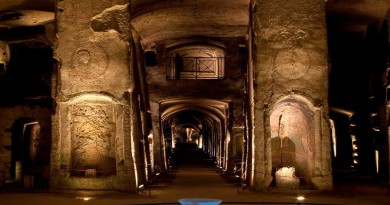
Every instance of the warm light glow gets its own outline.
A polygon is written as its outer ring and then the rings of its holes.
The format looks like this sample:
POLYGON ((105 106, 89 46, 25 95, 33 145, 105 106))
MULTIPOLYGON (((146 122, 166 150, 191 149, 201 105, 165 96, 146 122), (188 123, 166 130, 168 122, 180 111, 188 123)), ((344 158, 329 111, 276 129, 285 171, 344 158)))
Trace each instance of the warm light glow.
POLYGON ((357 150, 358 148, 356 144, 353 144, 352 148, 353 146, 353 150, 357 150))
POLYGON ((301 195, 299 197, 298 195, 296 199, 299 201, 301 201, 305 200, 305 197, 301 195))
POLYGON ((131 154, 134 171, 135 185, 135 187, 138 187, 138 172, 137 168, 136 153, 135 145, 136 143, 134 130, 135 130, 134 126, 134 122, 131 122, 130 126, 131 130, 130 136, 131 142, 131 154))
POLYGON ((91 197, 76 197, 76 199, 83 200, 84 201, 88 201, 94 199, 91 197))
POLYGON ((151 132, 148 136, 149 149, 150 161, 151 171, 154 172, 154 156, 153 141, 153 135, 151 132))
POLYGON ((21 182, 22 180, 22 162, 20 161, 16 161, 15 164, 15 181, 17 182, 21 182))
MULTIPOLYGON (((251 168, 250 172, 251 170, 250 180, 250 184, 253 184, 254 182, 255 165, 255 151, 256 147, 253 139, 255 139, 254 132, 254 128, 252 128, 252 134, 251 139, 252 137, 251 144, 251 168)), ((254 122, 254 118, 252 115, 252 119, 254 122)))
POLYGON ((113 102, 114 100, 113 101, 112 97, 96 93, 89 93, 87 94, 83 94, 73 98, 71 101, 75 103, 77 102, 84 101, 106 101, 113 102))
MULTIPOLYGON (((167 168, 168 168, 168 166, 167 161, 168 163, 166 149, 166 144, 165 140, 161 140, 163 141, 161 142, 163 146, 162 145, 163 153, 162 151, 163 159, 164 167, 167 168)), ((167 137, 163 136, 162 139, 164 139, 167 137)))
POLYGON ((377 150, 375 150, 375 156, 376 168, 376 172, 378 175, 379 171, 379 151, 377 150))
POLYGON ((351 135, 351 139, 353 143, 354 142, 356 141, 356 136, 355 135, 351 135))
POLYGON ((332 140, 333 150, 334 157, 337 157, 337 148, 336 133, 336 128, 333 120, 331 119, 330 119, 331 135, 332 140))
MULTIPOLYGON (((143 153, 144 157, 143 156, 144 160, 144 165, 145 165, 147 166, 144 166, 145 176, 145 177, 148 182, 149 176, 148 167, 147 154, 146 149, 143 149, 143 153)), ((149 144, 144 142, 143 143, 144 147, 149 146, 149 144)), ((142 184, 138 187, 143 186, 142 184)))
POLYGON ((144 188, 144 184, 140 184, 142 185, 139 185, 138 189, 139 191, 143 191, 145 187, 144 188))
POLYGON ((191 128, 186 128, 187 141, 186 139, 187 142, 192 142, 192 137, 193 129, 191 128))
POLYGON ((225 165, 224 171, 227 171, 228 168, 227 163, 228 165, 229 150, 230 136, 230 132, 228 132, 227 135, 225 142, 225 146, 224 150, 225 148, 224 163, 224 167, 225 165))
POLYGON ((297 188, 300 186, 300 181, 295 175, 295 168, 293 167, 282 167, 276 170, 278 171, 275 172, 276 186, 276 187, 280 187, 297 188))
POLYGON ((201 135, 200 134, 199 139, 198 147, 201 149, 203 148, 203 136, 201 135))

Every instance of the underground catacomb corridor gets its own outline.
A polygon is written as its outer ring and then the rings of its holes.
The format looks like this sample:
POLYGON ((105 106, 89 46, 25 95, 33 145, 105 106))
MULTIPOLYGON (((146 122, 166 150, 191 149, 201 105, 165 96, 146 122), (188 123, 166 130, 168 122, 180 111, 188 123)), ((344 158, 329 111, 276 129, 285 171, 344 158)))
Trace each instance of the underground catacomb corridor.
POLYGON ((2 0, 0 4, 0 204, 80 204, 84 203, 105 204, 185 204, 186 200, 211 200, 215 203, 230 204, 297 204, 308 203, 331 204, 390 204, 390 141, 389 127, 390 105, 389 85, 390 79, 390 0, 384 0, 98 0, 2 0))

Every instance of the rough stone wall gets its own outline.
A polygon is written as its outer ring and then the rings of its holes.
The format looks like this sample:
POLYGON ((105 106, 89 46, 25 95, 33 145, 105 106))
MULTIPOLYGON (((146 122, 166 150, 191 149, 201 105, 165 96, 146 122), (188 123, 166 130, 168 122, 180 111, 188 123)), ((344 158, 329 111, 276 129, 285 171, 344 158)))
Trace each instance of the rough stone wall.
POLYGON ((237 99, 233 105, 237 110, 242 109, 242 90, 244 86, 244 78, 245 80, 244 72, 246 68, 245 65, 241 67, 238 51, 238 44, 245 44, 244 39, 234 38, 228 39, 226 38, 221 40, 226 44, 225 67, 225 79, 221 80, 166 80, 166 72, 164 50, 164 45, 160 44, 156 45, 158 62, 158 66, 154 67, 149 67, 147 71, 147 77, 151 100, 153 102, 157 102, 160 100, 168 98, 190 97, 203 98, 207 98, 223 100, 237 99))
POLYGON ((321 147, 316 147, 316 151, 325 154, 321 157, 320 170, 313 175, 320 175, 322 182, 312 182, 321 189, 328 189, 331 185, 330 152, 330 146, 327 111, 328 77, 327 47, 326 43, 327 39, 324 0, 298 0, 280 1, 274 0, 268 1, 256 0, 251 5, 252 13, 253 43, 253 58, 255 109, 254 113, 255 121, 254 140, 255 158, 254 179, 253 185, 259 188, 269 186, 272 180, 271 171, 270 127, 269 122, 270 115, 268 111, 280 97, 297 94, 305 97, 320 109, 322 122, 318 128, 321 134, 321 147))
POLYGON ((51 181, 52 190, 69 189, 97 189, 135 191, 140 170, 136 168, 138 157, 136 156, 139 138, 142 134, 140 128, 139 116, 133 104, 139 102, 130 98, 134 90, 133 68, 130 63, 131 49, 128 44, 131 40, 129 5, 127 0, 120 1, 104 0, 100 1, 90 0, 60 0, 57 4, 57 36, 55 46, 55 56, 58 62, 58 72, 56 76, 53 94, 57 103, 56 112, 53 118, 53 127, 51 181), (85 169, 94 169, 97 177, 87 177, 85 169))
POLYGON ((12 126, 14 125, 15 121, 21 118, 30 118, 38 122, 41 127, 40 136, 40 140, 41 146, 45 146, 47 149, 45 154, 49 157, 51 130, 51 109, 46 107, 34 106, 15 106, 11 107, 4 107, 0 108, 0 167, 0 179, 11 179, 11 160, 12 126))
POLYGON ((60 59, 60 92, 61 96, 68 96, 86 92, 106 92, 117 97, 121 97, 126 89, 130 87, 129 76, 129 72, 127 67, 128 51, 126 40, 129 40, 123 32, 127 32, 122 27, 113 25, 106 23, 116 21, 119 26, 121 21, 128 21, 129 16, 123 16, 122 13, 126 11, 126 6, 116 7, 118 15, 111 14, 112 10, 106 11, 106 9, 113 9, 110 1, 100 1, 97 3, 94 1, 76 1, 67 0, 58 2, 57 22, 58 22, 56 54, 60 59), (115 18, 115 20, 107 20, 107 18, 115 18), (124 76, 119 79, 118 76, 124 76))
POLYGON ((7 53, 7 42, 3 41, 0 41, 0 63, 4 63, 2 64, 6 63, 8 59, 6 58, 8 58, 7 53))
POLYGON ((242 162, 242 158, 243 154, 244 143, 243 139, 244 131, 243 127, 234 127, 231 133, 231 137, 229 151, 228 165, 227 172, 233 172, 234 170, 234 168, 239 168, 240 162, 242 162))
MULTIPOLYGON (((69 119, 72 127, 70 128, 72 133, 71 140, 71 166, 72 170, 77 170, 95 167, 99 171, 98 175, 105 176, 116 174, 115 155, 115 146, 111 146, 115 144, 115 119, 113 107, 104 103, 96 103, 91 104, 87 102, 80 103, 70 107, 71 109, 70 113, 73 119, 69 119)), ((73 173, 77 174, 79 172, 75 171, 73 173)))

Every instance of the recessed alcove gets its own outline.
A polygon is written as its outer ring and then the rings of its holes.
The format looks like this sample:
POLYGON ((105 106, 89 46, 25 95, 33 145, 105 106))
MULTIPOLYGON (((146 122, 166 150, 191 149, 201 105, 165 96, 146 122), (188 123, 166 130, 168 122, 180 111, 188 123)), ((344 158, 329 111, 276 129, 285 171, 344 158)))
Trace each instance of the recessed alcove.
POLYGON ((58 122, 61 124, 58 141, 59 147, 55 151, 55 157, 51 157, 56 164, 59 174, 55 176, 56 182, 61 189, 112 189, 129 190, 136 185, 127 180, 138 176, 133 176, 134 172, 127 171, 131 169, 137 170, 128 162, 134 160, 133 156, 131 152, 125 155, 125 150, 135 151, 135 145, 132 145, 128 142, 133 139, 129 131, 130 122, 128 118, 129 108, 110 96, 97 93, 85 93, 63 102, 59 103, 59 108, 62 114, 58 122))
POLYGON ((313 165, 313 158, 314 124, 314 113, 312 107, 308 105, 308 101, 300 97, 288 97, 275 104, 270 116, 271 139, 272 166, 273 174, 282 167, 285 172, 288 166, 290 172, 294 169, 295 173, 288 173, 295 180, 299 180, 300 186, 307 185, 310 180, 310 169, 313 165))
POLYGON ((115 125, 113 117, 113 108, 105 103, 97 102, 85 102, 72 106, 73 119, 72 122, 71 153, 72 158, 71 173, 75 176, 87 176, 87 170, 96 170, 98 176, 106 176, 116 174, 115 157, 113 149, 115 148, 115 125))
POLYGON ((166 64, 167 62, 167 78, 170 79, 223 79, 225 75, 224 68, 224 62, 225 53, 224 48, 215 45, 207 44, 192 44, 188 45, 178 45, 172 48, 169 48, 167 54, 168 58, 166 64))

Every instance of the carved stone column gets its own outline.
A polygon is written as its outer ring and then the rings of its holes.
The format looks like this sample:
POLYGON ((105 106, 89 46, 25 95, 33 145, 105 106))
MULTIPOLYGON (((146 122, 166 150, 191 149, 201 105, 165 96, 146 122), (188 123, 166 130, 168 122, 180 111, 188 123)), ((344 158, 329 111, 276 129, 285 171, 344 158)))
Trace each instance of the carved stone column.
POLYGON ((304 128, 296 128, 292 116, 283 119, 287 123, 286 130, 289 126, 292 131, 285 131, 287 136, 292 133, 296 142, 301 140, 309 160, 313 160, 304 169, 309 171, 304 177, 311 177, 307 181, 319 189, 332 189, 330 138, 328 120, 328 78, 327 41, 325 11, 325 4, 323 0, 298 0, 286 1, 270 0, 266 1, 256 0, 251 3, 251 26, 253 39, 251 43, 253 47, 252 55, 254 76, 254 132, 253 145, 254 149, 252 159, 254 160, 253 181, 251 185, 257 188, 266 188, 274 178, 272 169, 271 140, 279 136, 273 136, 278 133, 270 130, 278 124, 271 124, 276 121, 270 122, 270 118, 284 116, 291 106, 299 106, 291 108, 299 113, 304 122, 308 122, 307 127, 313 127, 314 131, 304 128), (319 115, 313 116, 311 112, 305 112, 304 104, 312 104, 318 111, 319 115), (299 138, 297 130, 304 133, 305 138, 299 138), (281 98, 287 98, 280 104, 276 104, 281 98), (309 144, 315 141, 319 147, 309 144), (272 112, 276 109, 279 116, 272 112), (290 99, 295 103, 289 104, 290 99), (310 152, 314 152, 314 158, 310 152))
POLYGON ((56 107, 53 119, 52 134, 51 177, 51 189, 56 190, 66 189, 75 190, 83 189, 102 190, 114 190, 135 191, 138 184, 138 170, 136 164, 139 159, 136 155, 138 147, 138 136, 143 136, 140 132, 136 105, 134 105, 133 95, 134 85, 132 73, 133 65, 130 61, 131 51, 129 42, 131 41, 129 7, 126 0, 119 1, 105 0, 58 0, 56 9, 57 35, 55 46, 55 55, 58 67, 55 77, 53 96, 56 101, 56 107))

